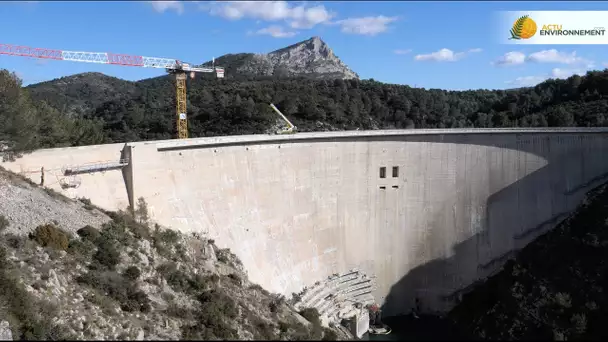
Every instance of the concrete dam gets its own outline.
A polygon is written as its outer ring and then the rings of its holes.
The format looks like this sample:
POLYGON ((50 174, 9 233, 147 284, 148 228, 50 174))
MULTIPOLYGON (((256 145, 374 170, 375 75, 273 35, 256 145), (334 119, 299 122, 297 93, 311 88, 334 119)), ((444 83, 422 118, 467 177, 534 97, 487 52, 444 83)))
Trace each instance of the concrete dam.
POLYGON ((383 305, 386 316, 408 313, 417 303, 423 312, 441 312, 450 309, 473 283, 495 272, 519 249, 563 220, 584 198, 585 192, 608 179, 608 128, 562 128, 558 129, 463 129, 401 130, 301 133, 287 136, 265 135, 235 136, 140 142, 39 150, 1 166, 40 182, 40 168, 45 169, 45 185, 74 198, 84 197, 107 210, 124 209, 141 197, 147 201, 151 218, 163 226, 184 232, 197 232, 214 239, 219 247, 228 247, 241 259, 250 279, 268 290, 289 295, 317 286, 317 290, 303 294, 311 305, 322 306, 327 293, 319 290, 339 275, 360 273, 350 278, 356 285, 373 278, 373 285, 354 287, 353 297, 374 295, 372 299, 383 305))

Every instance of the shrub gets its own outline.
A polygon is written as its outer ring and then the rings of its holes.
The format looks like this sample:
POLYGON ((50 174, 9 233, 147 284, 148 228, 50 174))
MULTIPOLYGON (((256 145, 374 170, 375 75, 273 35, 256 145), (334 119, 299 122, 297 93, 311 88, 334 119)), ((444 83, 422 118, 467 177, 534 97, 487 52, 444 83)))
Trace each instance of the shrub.
POLYGON ((5 216, 1 215, 0 216, 0 233, 4 231, 9 225, 10 224, 8 220, 5 216))
POLYGON ((84 197, 82 198, 77 199, 84 204, 84 208, 87 210, 92 210, 96 208, 92 205, 92 204, 90 200, 91 199, 85 198, 84 197))
POLYGON ((192 312, 188 308, 180 306, 173 302, 170 302, 167 307, 165 311, 165 313, 171 317, 173 317, 190 320, 194 318, 192 312))
POLYGON ((578 314, 574 314, 571 318, 571 324, 573 325, 574 329, 577 334, 584 334, 587 328, 587 319, 584 313, 579 313, 581 314, 576 313, 578 314))
POLYGON ((274 327, 270 324, 264 321, 258 317, 255 317, 254 323, 254 327, 256 328, 255 334, 254 336, 256 340, 276 340, 276 336, 274 332, 274 327))
POLYGON ((144 238, 149 240, 151 237, 151 233, 149 227, 145 225, 140 224, 133 216, 125 212, 119 211, 120 212, 115 212, 110 215, 114 223, 121 226, 126 228, 132 233, 135 238, 140 239, 144 238))
POLYGON ((283 340, 311 340, 310 332, 307 327, 298 321, 292 320, 291 322, 279 321, 279 330, 281 334, 280 339, 283 340))
MULTIPOLYGON (((6 250, 6 249, 1 246, 0 247, 0 272, 5 269, 9 266, 9 262, 6 258, 8 254, 6 250)), ((1 283, 0 285, 1 287, 1 283)))
POLYGON ((136 285, 129 280, 117 273, 112 271, 104 271, 100 272, 91 271, 78 277, 77 280, 79 283, 86 284, 98 290, 102 293, 108 293, 106 294, 121 304, 121 309, 128 312, 133 311, 149 312, 151 308, 149 299, 143 291, 137 289, 136 285))
POLYGON ((86 205, 92 205, 92 204, 90 200, 90 199, 83 197, 77 199, 79 200, 79 201, 86 205))
POLYGON ((76 239, 72 239, 69 243, 67 251, 70 254, 77 257, 83 257, 87 258, 92 254, 96 247, 89 241, 81 241, 76 239))
POLYGON ((278 326, 279 324, 279 331, 282 333, 286 333, 289 329, 290 326, 289 323, 283 321, 279 321, 278 326))
POLYGON ((50 197, 61 200, 62 201, 67 203, 71 203, 69 202, 73 201, 62 194, 58 192, 53 189, 47 187, 43 187, 44 190, 50 197))
POLYGON ((131 281, 134 281, 138 279, 141 274, 141 271, 135 266, 130 266, 124 271, 123 276, 127 279, 131 281))
POLYGON ((136 239, 143 239, 150 240, 151 238, 151 233, 148 227, 144 225, 142 225, 134 221, 130 225, 129 223, 128 227, 131 232, 136 239))
POLYGON ((206 278, 210 283, 217 284, 219 282, 220 278, 220 276, 216 274, 212 274, 206 277, 206 278))
POLYGON ((211 277, 207 277, 197 274, 192 278, 188 276, 185 272, 178 270, 176 264, 172 262, 168 262, 157 267, 157 271, 162 275, 170 286, 176 291, 187 293, 192 293, 206 289, 208 283, 210 283, 211 277))
POLYGON ((176 245, 179 240, 179 234, 175 231, 168 229, 162 230, 158 224, 155 224, 155 230, 153 234, 152 243, 157 252, 162 256, 168 259, 176 260, 176 258, 170 251, 172 246, 176 245))
POLYGON ((30 238, 37 242, 40 245, 44 247, 50 247, 54 249, 67 251, 69 244, 69 235, 64 231, 51 224, 45 224, 37 227, 33 233, 30 233, 30 238))
POLYGON ((305 308, 299 312, 301 316, 302 316, 307 320, 313 324, 320 324, 320 316, 316 308, 305 308))
POLYGON ((227 251, 224 249, 220 249, 217 253, 217 260, 220 262, 227 264, 231 263, 230 262, 227 251))
POLYGON ((114 220, 103 225, 103 228, 100 233, 100 237, 96 240, 105 240, 125 246, 131 245, 134 241, 133 236, 130 235, 127 229, 127 223, 123 221, 119 220, 114 220))
POLYGON ((179 240, 179 234, 175 231, 168 229, 164 229, 166 230, 159 230, 155 237, 155 241, 161 243, 165 245, 176 245, 179 240))
POLYGON ((131 286, 127 288, 127 300, 121 304, 121 310, 129 312, 135 311, 139 311, 145 313, 150 312, 151 308, 150 301, 148 297, 143 291, 139 290, 135 290, 135 286, 131 286))
POLYGON ((120 261, 120 253, 112 242, 101 238, 97 245, 98 249, 92 258, 96 261, 109 269, 113 270, 120 261))
POLYGON ((333 330, 328 328, 324 328, 323 331, 323 336, 322 340, 329 341, 334 341, 338 340, 338 336, 336 332, 333 330))
POLYGON ((269 304, 269 308, 272 313, 277 313, 281 305, 285 304, 286 301, 284 296, 280 295, 274 295, 272 299, 269 304))
POLYGON ((557 294, 556 292, 554 299, 556 304, 563 307, 568 308, 570 308, 572 304, 571 297, 568 293, 558 292, 557 294))
POLYGON ((292 295, 292 299, 291 297, 292 302, 296 303, 301 301, 302 299, 302 295, 299 293, 297 293, 293 292, 292 295))
POLYGON ((139 223, 144 225, 148 225, 149 219, 148 207, 146 202, 144 198, 139 196, 137 204, 137 208, 134 213, 135 217, 139 219, 139 223))
POLYGON ((24 248, 26 244, 26 239, 21 236, 16 235, 12 234, 6 234, 5 238, 8 246, 14 249, 18 250, 24 248))
POLYGON ((98 229, 96 229, 89 225, 84 226, 84 227, 77 230, 77 235, 81 237, 81 239, 86 240, 93 242, 98 238, 101 234, 98 229))
POLYGON ((259 284, 255 283, 249 286, 249 289, 252 290, 262 291, 263 289, 259 284))
POLYGON ((214 289, 208 291, 202 292, 197 298, 201 305, 201 310, 204 315, 221 315, 225 316, 230 319, 234 319, 238 316, 238 312, 235 301, 230 296, 226 295, 223 291, 214 289))
POLYGON ((240 286, 242 285, 242 281, 239 275, 238 275, 234 273, 230 273, 228 276, 229 279, 236 285, 240 286))
POLYGON ((322 331, 322 327, 319 313, 316 308, 307 308, 301 311, 300 312, 300 316, 301 315, 307 320, 312 323, 313 333, 313 338, 316 339, 321 338, 323 332, 322 331))
POLYGON ((198 297, 201 306, 196 315, 198 324, 192 325, 186 325, 182 327, 182 339, 204 339, 208 340, 215 339, 233 339, 237 337, 237 332, 226 320, 233 321, 238 315, 238 310, 235 301, 224 293, 217 290, 212 290, 201 293, 198 297))

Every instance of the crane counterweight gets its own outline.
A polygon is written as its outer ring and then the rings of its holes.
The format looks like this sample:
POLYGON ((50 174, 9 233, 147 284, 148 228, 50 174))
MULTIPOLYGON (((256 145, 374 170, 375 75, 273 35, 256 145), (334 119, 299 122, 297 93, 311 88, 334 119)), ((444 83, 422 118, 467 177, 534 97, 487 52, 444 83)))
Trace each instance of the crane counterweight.
POLYGON ((59 50, 53 49, 36 48, 6 44, 0 44, 0 55, 7 55, 79 62, 117 65, 165 69, 168 73, 175 74, 176 78, 176 99, 177 121, 177 135, 179 139, 188 138, 187 122, 186 73, 189 72, 192 79, 196 72, 215 73, 217 78, 224 78, 224 68, 215 66, 211 67, 192 67, 188 64, 175 59, 166 58, 150 57, 102 52, 86 52, 59 50))

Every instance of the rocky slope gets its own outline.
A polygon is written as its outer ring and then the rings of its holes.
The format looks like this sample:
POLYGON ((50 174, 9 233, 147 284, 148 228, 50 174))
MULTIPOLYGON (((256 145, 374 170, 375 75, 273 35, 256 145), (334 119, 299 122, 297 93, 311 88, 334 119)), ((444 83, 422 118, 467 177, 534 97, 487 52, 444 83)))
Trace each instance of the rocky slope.
POLYGON ((0 168, 0 337, 31 340, 80 339, 94 340, 121 339, 137 340, 164 339, 172 340, 187 339, 207 340, 211 339, 280 340, 322 339, 329 340, 352 338, 341 329, 322 328, 316 311, 296 312, 284 297, 269 293, 257 285, 249 282, 239 260, 229 250, 218 248, 213 241, 201 236, 181 234, 147 222, 146 204, 141 200, 134 214, 103 212, 84 199, 76 202, 44 189, 0 168), (55 216, 62 213, 72 218, 63 220, 55 216))
MULTIPOLYGON (((315 79, 356 79, 360 77, 340 60, 326 43, 317 36, 312 38, 266 54, 253 54, 247 53, 226 55, 216 59, 216 65, 226 67, 226 75, 236 75, 273 76, 280 77, 303 76, 315 79)), ((203 64, 210 65, 211 61, 203 64)))

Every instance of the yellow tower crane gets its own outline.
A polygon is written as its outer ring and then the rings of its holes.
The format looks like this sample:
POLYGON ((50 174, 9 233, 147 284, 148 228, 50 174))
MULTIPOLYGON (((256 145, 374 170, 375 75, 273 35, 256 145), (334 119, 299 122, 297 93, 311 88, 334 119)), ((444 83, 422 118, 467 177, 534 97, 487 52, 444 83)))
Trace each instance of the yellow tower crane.
POLYGON ((215 66, 215 59, 212 67, 192 67, 188 64, 175 59, 151 57, 132 55, 117 54, 102 52, 84 52, 35 48, 24 46, 20 46, 5 44, 0 44, 0 54, 25 57, 80 62, 119 65, 140 67, 159 68, 164 69, 169 73, 174 74, 176 79, 176 85, 177 137, 180 139, 188 138, 186 81, 188 72, 193 79, 196 72, 210 73, 215 72, 218 78, 224 78, 224 68, 215 66))

